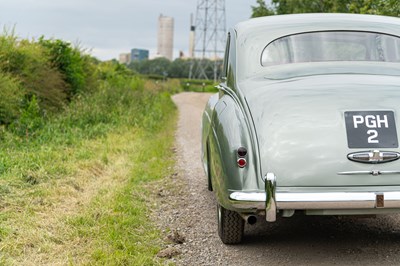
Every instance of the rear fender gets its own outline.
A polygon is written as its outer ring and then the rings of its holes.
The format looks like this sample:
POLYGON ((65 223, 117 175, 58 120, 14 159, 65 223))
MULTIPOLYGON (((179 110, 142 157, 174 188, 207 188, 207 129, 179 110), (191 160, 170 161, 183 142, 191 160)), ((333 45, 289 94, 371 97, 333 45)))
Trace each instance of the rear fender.
POLYGON ((238 103, 226 93, 218 102, 215 107, 214 114, 212 118, 210 137, 208 141, 209 147, 210 170, 212 179, 212 186, 216 194, 219 203, 225 208, 233 210, 229 203, 229 194, 234 191, 259 191, 264 189, 262 184, 260 188, 260 180, 257 179, 256 171, 255 154, 256 150, 253 146, 248 128, 248 119, 246 119, 238 103), (247 164, 244 168, 240 168, 237 163, 238 157, 237 149, 244 146, 247 150, 247 154, 245 157, 247 164))
MULTIPOLYGON (((209 183, 212 181, 210 181, 211 177, 209 169, 209 136, 211 133, 211 119, 213 115, 216 103, 217 103, 219 97, 218 94, 213 94, 209 99, 205 107, 205 109, 202 116, 201 131, 202 134, 201 139, 202 137, 201 146, 201 157, 203 165, 204 170, 209 183)), ((209 185, 209 189, 211 187, 210 183, 209 185)))

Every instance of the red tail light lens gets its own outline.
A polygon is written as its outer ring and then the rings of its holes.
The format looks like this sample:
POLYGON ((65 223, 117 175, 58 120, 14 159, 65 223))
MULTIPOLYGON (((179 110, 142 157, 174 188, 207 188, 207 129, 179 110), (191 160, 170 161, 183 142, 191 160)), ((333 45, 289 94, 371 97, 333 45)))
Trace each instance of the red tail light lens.
POLYGON ((240 168, 244 168, 247 164, 247 163, 246 159, 242 158, 240 158, 237 160, 237 164, 240 168))

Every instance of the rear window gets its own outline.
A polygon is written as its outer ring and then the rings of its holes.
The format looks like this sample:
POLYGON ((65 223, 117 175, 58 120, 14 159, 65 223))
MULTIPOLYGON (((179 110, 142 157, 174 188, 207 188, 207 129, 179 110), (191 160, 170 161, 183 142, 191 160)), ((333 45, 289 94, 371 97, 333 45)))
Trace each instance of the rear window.
POLYGON ((264 66, 268 66, 297 63, 316 62, 343 61, 370 61, 393 62, 400 62, 400 38, 395 36, 380 33, 364 32, 342 31, 331 31, 327 32, 314 32, 292 35, 277 39, 268 44, 263 50, 260 63, 264 66))

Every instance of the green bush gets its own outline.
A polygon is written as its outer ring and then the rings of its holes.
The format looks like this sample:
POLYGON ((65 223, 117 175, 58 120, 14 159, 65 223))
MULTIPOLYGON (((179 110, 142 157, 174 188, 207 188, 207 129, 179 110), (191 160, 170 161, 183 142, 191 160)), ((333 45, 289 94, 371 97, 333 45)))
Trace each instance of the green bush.
POLYGON ((9 132, 15 136, 17 140, 42 143, 48 141, 71 143, 76 139, 85 139, 102 135, 121 123, 141 127, 156 128, 158 122, 163 115, 160 111, 159 94, 165 92, 172 93, 180 90, 178 80, 146 84, 146 90, 144 80, 139 78, 133 71, 115 61, 101 62, 83 53, 69 43, 58 39, 45 39, 41 37, 38 41, 30 40, 20 40, 12 34, 4 34, 0 39, 0 100, 0 123, 8 126, 9 132))
POLYGON ((127 66, 117 63, 119 62, 113 61, 107 61, 109 62, 104 62, 97 64, 96 69, 96 75, 100 80, 105 81, 112 82, 119 79, 125 79, 136 76, 134 72, 126 67, 127 66))
POLYGON ((52 67, 47 56, 40 45, 32 41, 24 40, 19 40, 13 35, 0 36, 0 72, 7 73, 15 79, 19 81, 29 99, 33 94, 40 100, 41 108, 50 111, 61 110, 66 101, 66 93, 68 85, 64 82, 62 74, 52 67))
POLYGON ((68 90, 65 91, 69 98, 78 93, 84 91, 86 83, 86 78, 85 67, 86 61, 79 50, 75 48, 68 42, 57 39, 46 39, 42 36, 39 40, 39 44, 45 48, 52 64, 64 75, 64 80, 69 86, 68 90))
POLYGON ((8 74, 0 72, 0 124, 8 124, 10 123, 19 116, 21 103, 22 103, 24 95, 24 91, 20 86, 19 82, 17 81, 8 74))

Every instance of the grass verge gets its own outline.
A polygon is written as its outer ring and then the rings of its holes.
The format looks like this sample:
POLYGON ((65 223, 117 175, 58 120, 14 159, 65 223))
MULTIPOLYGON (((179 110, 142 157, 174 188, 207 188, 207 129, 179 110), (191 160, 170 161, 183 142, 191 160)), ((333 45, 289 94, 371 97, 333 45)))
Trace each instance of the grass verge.
POLYGON ((168 126, 161 132, 149 135, 141 132, 135 135, 140 137, 130 144, 129 159, 133 163, 130 173, 130 179, 118 187, 102 189, 83 213, 69 220, 69 224, 74 227, 75 237, 83 237, 90 242, 86 253, 91 255, 86 262, 102 265, 147 265, 158 264, 154 259, 162 243, 160 232, 156 229, 149 217, 149 209, 153 208, 152 194, 148 189, 148 182, 155 181, 170 174, 171 165, 173 165, 170 154, 172 149, 173 139, 173 127, 168 126))
MULTIPOLYGON (((162 245, 161 234, 150 219, 149 212, 154 205, 148 183, 158 180, 170 174, 172 162, 171 155, 175 128, 176 112, 168 94, 160 92, 149 94, 143 103, 152 103, 140 108, 146 115, 132 120, 132 123, 116 123, 110 118, 111 127, 86 139, 81 131, 68 127, 64 131, 74 131, 68 135, 78 135, 77 140, 72 138, 66 141, 49 133, 44 134, 49 140, 41 138, 31 145, 10 143, 2 149, 4 170, 0 182, 1 213, 0 218, 0 264, 11 265, 155 265, 162 263, 155 256, 162 245)), ((131 120, 118 110, 122 122, 131 120)), ((129 116, 135 115, 129 112, 129 116)))

